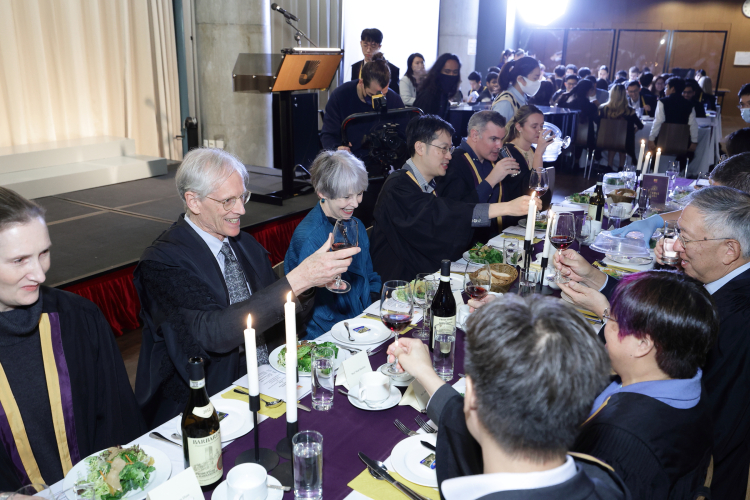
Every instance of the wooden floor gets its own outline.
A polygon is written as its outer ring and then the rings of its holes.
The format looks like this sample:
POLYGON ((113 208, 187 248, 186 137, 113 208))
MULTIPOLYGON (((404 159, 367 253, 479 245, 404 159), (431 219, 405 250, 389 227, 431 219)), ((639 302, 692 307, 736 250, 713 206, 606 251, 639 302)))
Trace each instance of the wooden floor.
MULTIPOLYGON (((139 354, 141 343, 141 328, 135 330, 127 331, 121 336, 116 339, 124 360, 125 366, 130 380, 131 386, 134 386, 139 354)), ((564 197, 587 188, 592 184, 591 180, 584 179, 580 173, 574 175, 570 174, 556 174, 555 186, 553 200, 555 202, 561 201, 564 197)))

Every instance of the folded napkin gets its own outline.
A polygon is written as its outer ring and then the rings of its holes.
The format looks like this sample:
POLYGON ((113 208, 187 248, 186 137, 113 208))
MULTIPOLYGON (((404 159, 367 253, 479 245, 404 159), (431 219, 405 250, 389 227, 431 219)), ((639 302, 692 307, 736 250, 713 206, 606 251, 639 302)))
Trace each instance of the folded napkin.
MULTIPOLYGON (((276 399, 261 393, 260 395, 261 401, 261 408, 258 413, 275 419, 278 418, 286 413, 286 403, 281 403, 280 405, 272 407, 267 407, 262 401, 272 401, 276 399)), ((249 404, 249 397, 246 395, 234 392, 235 388, 242 390, 245 388, 235 386, 228 391, 221 394, 221 397, 225 399, 232 399, 241 401, 249 404)))
MULTIPOLYGON (((387 481, 375 479, 365 467, 365 470, 346 485, 354 490, 374 500, 392 500, 395 498, 404 498, 404 496, 399 492, 387 481)), ((434 500, 440 500, 440 495, 437 489, 419 485, 406 480, 397 473, 393 471, 391 466, 389 473, 393 478, 421 495, 434 500)))
MULTIPOLYGON (((525 239, 526 229, 519 226, 512 226, 503 230, 503 235, 507 235, 520 236, 519 240, 520 239, 525 239)), ((546 230, 535 230, 534 233, 535 240, 544 239, 546 234, 546 230)), ((535 244, 538 241, 534 241, 535 244)))
POLYGON ((420 412, 425 409, 430 397, 428 393, 418 381, 414 379, 407 388, 398 405, 401 406, 410 406, 420 412))

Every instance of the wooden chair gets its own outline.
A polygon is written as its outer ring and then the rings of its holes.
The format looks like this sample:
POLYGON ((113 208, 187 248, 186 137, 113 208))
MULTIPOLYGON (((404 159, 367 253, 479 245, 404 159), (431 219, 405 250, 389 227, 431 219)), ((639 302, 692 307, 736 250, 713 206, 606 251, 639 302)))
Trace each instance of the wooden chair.
POLYGON ((611 167, 614 163, 614 153, 620 153, 627 156, 626 139, 629 125, 626 119, 609 119, 601 118, 597 136, 596 149, 609 152, 609 164, 611 167))
POLYGON ((675 156, 677 160, 684 164, 688 159, 692 159, 693 154, 688 151, 690 140, 690 127, 686 124, 663 123, 660 129, 659 134, 656 140, 657 147, 661 149, 662 156, 675 156))
POLYGON ((285 274, 284 261, 281 261, 281 262, 277 264, 272 268, 274 272, 279 279, 284 278, 285 274))

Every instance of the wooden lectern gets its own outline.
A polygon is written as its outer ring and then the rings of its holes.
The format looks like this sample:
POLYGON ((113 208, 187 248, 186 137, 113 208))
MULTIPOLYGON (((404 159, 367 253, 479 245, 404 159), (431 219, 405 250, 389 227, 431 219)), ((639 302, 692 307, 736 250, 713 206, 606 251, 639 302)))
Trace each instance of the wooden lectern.
POLYGON ((281 141, 280 147, 281 155, 280 162, 282 173, 282 190, 265 195, 251 193, 251 200, 278 205, 283 205, 283 200, 296 196, 294 155, 292 92, 303 90, 325 90, 329 88, 343 56, 343 50, 334 48, 299 48, 283 49, 280 54, 239 54, 233 72, 234 92, 277 93, 279 98, 281 141))

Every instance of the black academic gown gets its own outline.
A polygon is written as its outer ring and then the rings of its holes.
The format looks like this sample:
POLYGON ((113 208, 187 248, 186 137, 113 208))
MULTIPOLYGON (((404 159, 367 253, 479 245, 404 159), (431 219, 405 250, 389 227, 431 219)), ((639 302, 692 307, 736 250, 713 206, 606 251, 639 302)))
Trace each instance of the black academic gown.
MULTIPOLYGON (((389 62, 387 62, 391 76, 391 79, 389 85, 389 89, 393 91, 398 94, 400 90, 399 86, 400 78, 399 76, 400 70, 399 68, 389 62)), ((360 60, 351 66, 351 80, 358 80, 360 77, 360 71, 364 60, 360 60)))
POLYGON ((473 233, 472 218, 475 205, 469 204, 423 192, 420 186, 408 176, 406 169, 400 169, 390 174, 383 186, 375 206, 373 229, 371 240, 371 253, 374 270, 381 276, 383 283, 389 280, 413 280, 418 273, 434 272, 438 270, 442 259, 457 260, 469 247, 473 233))
MULTIPOLYGON (((243 344, 248 313, 252 315, 253 328, 259 333, 263 331, 269 352, 276 346, 284 343, 284 303, 291 288, 287 279, 277 279, 268 259, 266 250, 248 233, 242 231, 228 240, 243 270, 252 291, 251 299, 230 305, 228 291, 218 263, 206 244, 181 216, 176 223, 161 235, 144 252, 134 274, 134 282, 142 305, 143 337, 137 373, 135 393, 149 426, 154 427, 173 417, 183 410, 189 395, 187 365, 189 357, 204 357, 207 393, 212 396, 246 373, 245 353, 240 354, 239 346, 243 344)), ((303 295, 301 304, 296 298, 298 314, 297 322, 298 332, 304 332, 306 316, 312 311, 312 301, 303 295)))
MULTIPOLYGON (((439 488, 446 479, 483 473, 483 463, 480 445, 468 431, 463 410, 463 397, 452 387, 444 385, 433 394, 427 409, 428 416, 440 426, 436 446, 437 466, 436 470, 439 488)), ((482 500, 610 500, 628 500, 633 498, 624 483, 611 468, 592 457, 574 456, 577 472, 574 477, 558 485, 538 489, 503 491, 483 496, 482 500)))
MULTIPOLYGON (((122 358, 109 325, 100 310, 91 302, 75 294, 42 286, 42 313, 58 313, 63 350, 70 378, 77 447, 81 459, 108 447, 126 444, 145 432, 146 428, 131 388, 122 358)), ((54 428, 48 401, 45 410, 29 414, 21 394, 14 394, 19 407, 35 458, 45 481, 52 484, 62 479, 63 475, 53 430, 50 438, 46 435, 54 428)), ((0 491, 15 491, 22 486, 7 450, 11 443, 0 443, 0 491)), ((23 383, 27 388, 40 387, 31 393, 47 400, 45 379, 40 347, 38 362, 29 362, 23 383)), ((19 374, 6 371, 12 391, 19 374)), ((38 327, 33 335, 38 344, 39 334, 38 327)))

